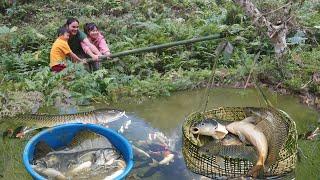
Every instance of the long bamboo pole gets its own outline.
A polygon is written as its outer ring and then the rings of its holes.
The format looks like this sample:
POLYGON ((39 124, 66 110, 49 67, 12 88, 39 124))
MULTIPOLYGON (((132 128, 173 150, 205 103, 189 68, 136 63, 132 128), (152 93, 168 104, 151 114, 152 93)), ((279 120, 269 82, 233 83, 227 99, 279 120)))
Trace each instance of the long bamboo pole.
MULTIPOLYGON (((219 34, 213 34, 213 35, 202 37, 179 41, 168 43, 158 45, 147 47, 130 50, 124 51, 117 53, 112 54, 110 57, 105 56, 107 55, 99 56, 99 60, 102 61, 112 58, 114 58, 128 55, 133 54, 139 53, 152 51, 170 47, 188 44, 204 41, 221 38, 219 34)), ((93 61, 91 58, 89 58, 85 60, 88 62, 93 61)))

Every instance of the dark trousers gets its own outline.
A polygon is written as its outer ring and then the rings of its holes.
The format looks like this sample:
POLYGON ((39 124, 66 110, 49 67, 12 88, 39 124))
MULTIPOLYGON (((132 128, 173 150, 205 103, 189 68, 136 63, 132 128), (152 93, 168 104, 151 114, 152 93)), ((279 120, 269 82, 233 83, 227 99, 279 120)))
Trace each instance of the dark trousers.
POLYGON ((51 71, 55 72, 56 73, 60 72, 61 71, 67 67, 63 64, 57 64, 59 65, 54 65, 56 66, 51 67, 51 71))
POLYGON ((85 68, 87 68, 89 72, 91 72, 95 71, 99 69, 100 63, 99 61, 92 61, 88 63, 87 66, 89 66, 85 68))

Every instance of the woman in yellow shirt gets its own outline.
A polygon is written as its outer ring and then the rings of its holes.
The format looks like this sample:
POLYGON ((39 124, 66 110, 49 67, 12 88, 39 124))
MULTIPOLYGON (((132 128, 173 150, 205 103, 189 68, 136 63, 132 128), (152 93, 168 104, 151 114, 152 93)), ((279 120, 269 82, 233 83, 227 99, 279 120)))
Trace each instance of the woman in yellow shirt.
POLYGON ((50 54, 50 64, 51 71, 55 72, 59 72, 66 68, 66 57, 71 57, 71 59, 75 62, 80 62, 84 61, 80 59, 77 55, 72 52, 68 44, 68 40, 70 36, 70 35, 67 28, 63 27, 61 27, 58 31, 58 37, 54 43, 53 43, 50 54))

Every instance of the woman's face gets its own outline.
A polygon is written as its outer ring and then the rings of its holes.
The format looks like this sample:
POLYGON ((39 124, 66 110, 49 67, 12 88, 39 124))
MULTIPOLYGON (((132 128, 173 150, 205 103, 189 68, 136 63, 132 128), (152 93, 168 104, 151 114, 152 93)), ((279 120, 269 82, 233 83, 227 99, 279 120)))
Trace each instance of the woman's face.
POLYGON ((73 22, 70 24, 69 23, 68 29, 70 34, 72 35, 76 35, 78 31, 79 27, 79 26, 78 22, 75 21, 73 22))
POLYGON ((95 39, 99 36, 99 32, 97 28, 95 26, 94 29, 90 31, 89 30, 89 34, 90 38, 95 39))

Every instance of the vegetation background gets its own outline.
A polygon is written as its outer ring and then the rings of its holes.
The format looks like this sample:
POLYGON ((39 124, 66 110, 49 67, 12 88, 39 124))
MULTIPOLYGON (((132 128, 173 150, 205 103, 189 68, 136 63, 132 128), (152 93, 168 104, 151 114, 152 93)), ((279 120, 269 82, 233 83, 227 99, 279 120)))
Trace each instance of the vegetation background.
MULTIPOLYGON (((315 107, 320 108, 319 96, 320 92, 320 49, 319 45, 320 33, 320 4, 318 0, 306 1, 294 1, 291 9, 292 21, 287 38, 289 49, 285 57, 281 59, 275 59, 273 47, 265 33, 265 29, 259 29, 254 26, 251 19, 246 16, 244 11, 232 1, 184 0, 73 0, 2 0, 0 5, 0 88, 1 116, 33 111, 40 106, 51 106, 57 104, 85 105, 94 102, 115 102, 121 100, 135 99, 135 101, 142 101, 146 98, 153 98, 161 96, 169 96, 171 92, 202 87, 208 82, 213 64, 214 51, 222 40, 229 41, 230 50, 225 50, 218 61, 215 84, 221 86, 244 87, 249 75, 257 78, 258 82, 282 93, 290 93, 301 95, 303 102, 315 107), (96 23, 105 36, 113 53, 197 37, 215 34, 220 34, 224 39, 201 42, 189 45, 175 47, 158 51, 131 55, 104 62, 101 69, 93 73, 86 72, 80 64, 70 64, 66 70, 57 74, 50 72, 49 65, 49 55, 51 46, 55 39, 57 29, 64 24, 68 17, 77 17, 80 21, 80 29, 87 21, 96 23), (254 55, 260 51, 260 57, 253 67, 254 55)), ((286 4, 285 0, 272 0, 268 1, 254 0, 253 2, 269 20, 275 20, 282 15, 280 10, 268 13, 286 4)))

